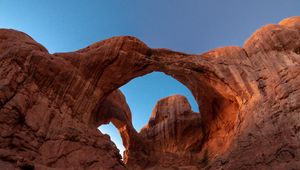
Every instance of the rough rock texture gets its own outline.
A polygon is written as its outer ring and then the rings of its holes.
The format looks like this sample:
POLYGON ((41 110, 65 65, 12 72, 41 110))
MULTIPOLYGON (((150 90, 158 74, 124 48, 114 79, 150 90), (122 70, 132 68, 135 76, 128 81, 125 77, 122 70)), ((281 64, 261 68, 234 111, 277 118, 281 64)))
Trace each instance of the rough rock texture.
POLYGON ((101 104, 96 112, 95 117, 91 117, 91 123, 88 124, 94 124, 94 128, 106 123, 112 122, 113 124, 118 130, 121 136, 124 146, 126 150, 123 154, 123 161, 130 165, 131 161, 134 164, 130 166, 133 166, 138 163, 142 165, 149 157, 149 151, 145 144, 139 136, 139 135, 134 128, 132 124, 132 117, 130 109, 126 102, 125 97, 118 89, 109 95, 101 104))
MULTIPOLYGON (((300 163, 300 24, 300 17, 293 17, 281 21, 278 25, 270 24, 259 29, 246 41, 243 47, 234 46, 219 48, 200 55, 190 55, 165 49, 151 49, 134 37, 114 37, 91 45, 76 52, 49 54, 46 49, 24 33, 13 30, 0 29, 0 166, 9 169, 47 169, 140 169, 167 169, 161 165, 177 165, 168 169, 300 169, 300 163), (163 108, 157 107, 154 117, 141 133, 137 133, 132 126, 130 112, 124 98, 117 89, 136 77, 144 75, 154 71, 161 71, 173 77, 190 89, 201 108, 200 124, 191 120, 196 127, 201 127, 195 137, 199 142, 199 147, 193 147, 191 160, 187 155, 191 152, 190 147, 180 148, 174 139, 179 135, 172 135, 171 130, 182 126, 159 115, 179 115, 184 114, 179 112, 166 114, 163 108), (111 121, 120 131, 126 149, 124 166, 117 149, 108 137, 97 130, 97 126, 111 121), (155 132, 171 135, 166 139, 169 143, 164 144, 149 136, 155 132), (160 159, 159 151, 163 156, 170 153, 172 158, 179 155, 178 160, 160 159), (160 125, 169 128, 167 134, 155 127, 160 125), (181 150, 186 156, 180 157, 181 150)), ((182 141, 194 142, 188 133, 182 135, 188 137, 182 141)), ((169 103, 174 106, 176 101, 169 103)))
POLYGON ((196 113, 192 111, 187 99, 184 96, 178 95, 168 97, 164 98, 157 102, 155 107, 152 112, 152 114, 148 123, 140 132, 140 137, 143 141, 147 142, 147 148, 151 151, 149 151, 152 159, 156 158, 156 164, 160 165, 160 167, 164 167, 179 166, 188 164, 192 164, 197 156, 195 151, 200 151, 203 139, 203 133, 201 121, 201 117, 200 113, 196 113))
POLYGON ((140 133, 141 137, 145 140, 149 140, 151 145, 147 147, 152 147, 152 150, 159 152, 179 153, 182 152, 184 153, 189 150, 193 150, 194 145, 196 146, 202 142, 203 137, 201 123, 201 115, 192 111, 190 105, 185 97, 180 95, 176 95, 168 97, 159 100, 152 112, 148 125, 143 128, 140 133))

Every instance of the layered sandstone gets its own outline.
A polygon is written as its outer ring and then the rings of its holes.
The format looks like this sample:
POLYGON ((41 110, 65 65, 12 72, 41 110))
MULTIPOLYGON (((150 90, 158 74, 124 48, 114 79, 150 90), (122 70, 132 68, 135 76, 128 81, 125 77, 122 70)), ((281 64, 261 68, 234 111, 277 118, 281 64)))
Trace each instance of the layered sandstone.
POLYGON ((296 169, 300 167, 300 61, 300 17, 293 17, 284 20, 277 24, 269 24, 256 31, 245 43, 243 47, 234 46, 219 48, 200 55, 191 55, 164 49, 152 49, 134 37, 114 37, 91 45, 80 50, 68 53, 49 54, 46 49, 24 33, 18 31, 5 29, 0 29, 0 166, 9 169, 69 169, 145 169, 166 168, 159 165, 177 165, 169 168, 190 169, 276 169, 296 169), (175 78, 190 89, 201 109, 200 115, 190 112, 187 104, 174 110, 177 101, 185 101, 182 99, 160 101, 148 125, 141 133, 137 133, 131 124, 131 114, 124 97, 117 89, 136 77, 144 75, 154 71, 163 72, 175 78), (97 126, 111 122, 120 130, 125 148, 125 166, 117 149, 107 136, 98 131, 97 126), (175 121, 191 121, 191 127, 187 126, 183 127, 175 121), (161 136, 157 138, 151 137, 152 134, 170 135, 166 138, 161 136), (190 132, 198 129, 199 133, 183 133, 184 127, 190 132), (171 154, 171 160, 163 159, 165 154, 171 154), (168 127, 168 131, 164 132, 158 126, 168 127), (184 147, 179 147, 177 139, 183 142, 184 147), (172 132, 178 127, 178 135, 172 132), (171 115, 176 115, 175 120, 171 115))

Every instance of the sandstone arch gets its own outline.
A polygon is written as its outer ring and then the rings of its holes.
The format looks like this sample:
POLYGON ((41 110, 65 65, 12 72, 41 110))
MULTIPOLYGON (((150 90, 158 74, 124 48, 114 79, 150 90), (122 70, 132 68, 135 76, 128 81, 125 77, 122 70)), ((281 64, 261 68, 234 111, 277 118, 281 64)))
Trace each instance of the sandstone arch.
MULTIPOLYGON (((192 92, 201 108, 205 136, 208 136, 201 142, 210 148, 211 155, 218 153, 222 153, 230 144, 230 140, 236 124, 237 124, 237 116, 240 102, 247 99, 247 93, 241 96, 237 90, 244 91, 249 90, 242 87, 236 87, 236 83, 242 79, 237 79, 230 69, 223 66, 223 58, 237 58, 235 57, 247 58, 244 50, 238 47, 230 47, 216 50, 202 55, 189 55, 182 53, 174 52, 164 49, 151 49, 142 42, 133 37, 115 37, 98 43, 97 43, 73 53, 55 54, 53 55, 63 57, 77 67, 81 73, 91 79, 91 81, 96 83, 95 86, 102 87, 100 93, 100 97, 96 104, 90 113, 92 115, 86 115, 82 118, 88 120, 98 111, 94 110, 100 106, 106 96, 135 77, 141 76, 154 71, 159 71, 170 75, 188 87, 192 92), (113 46, 117 49, 110 49, 106 51, 100 50, 107 46, 113 46), (221 61, 219 61, 219 53, 223 54, 221 61), (228 82, 224 81, 226 79, 232 83, 232 88, 228 82), (92 74, 90 70, 96 70, 92 74), (105 68, 105 70, 97 69, 99 68, 105 68)), ((135 147, 147 154, 144 144, 135 145, 135 147)), ((145 157, 144 156, 129 156, 134 160, 128 162, 135 162, 136 157, 145 157)), ((131 131, 136 131, 130 126, 131 131)), ((146 161, 141 161, 142 166, 146 161)), ((127 162, 127 156, 125 156, 125 162, 127 162)), ((127 136, 136 136, 134 135, 124 135, 127 136)), ((199 148, 199 152, 203 148, 199 148)), ((148 158, 143 159, 148 161, 148 158)))
MULTIPOLYGON (((99 108, 111 93, 133 78, 155 71, 160 71, 170 75, 188 87, 192 92, 201 108, 205 137, 202 148, 206 150, 206 168, 224 167, 230 169, 254 168, 259 169, 276 166, 285 169, 293 167, 299 167, 299 101, 299 54, 300 44, 299 17, 292 17, 281 22, 277 25, 270 24, 256 31, 246 42, 243 47, 227 47, 216 49, 200 55, 191 55, 180 53, 165 49, 151 49, 134 37, 116 37, 96 43, 88 47, 74 52, 66 53, 49 54, 46 49, 22 32, 4 29, 0 29, 0 108, 1 166, 46 168, 45 167, 59 168, 76 167, 94 169, 100 168, 109 169, 125 169, 118 153, 109 140, 99 133, 90 122, 99 108), (259 154, 249 160, 248 155, 259 154)), ((134 163, 136 154, 131 157, 134 163)), ((137 165, 143 164, 136 161, 137 165)))
MULTIPOLYGON (((95 124, 95 128, 103 124, 106 124, 110 122, 117 128, 121 136, 123 144, 125 148, 125 152, 123 156, 123 160, 126 164, 128 161, 128 159, 132 159, 131 157, 131 153, 135 154, 135 152, 140 151, 147 152, 146 148, 144 147, 144 143, 142 142, 133 126, 132 121, 132 117, 130 109, 126 102, 124 95, 118 90, 116 90, 109 95, 99 106, 97 110, 91 120, 90 124, 95 124)), ((140 156, 144 156, 141 153, 140 156)), ((138 158, 141 159, 143 158, 138 158)))

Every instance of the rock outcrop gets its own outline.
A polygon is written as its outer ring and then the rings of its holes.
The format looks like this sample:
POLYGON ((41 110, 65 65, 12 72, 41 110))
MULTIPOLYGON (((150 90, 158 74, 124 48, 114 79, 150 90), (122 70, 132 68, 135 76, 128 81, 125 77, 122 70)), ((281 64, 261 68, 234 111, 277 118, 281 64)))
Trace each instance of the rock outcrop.
POLYGON ((197 154, 201 149, 202 144, 204 136, 201 121, 201 117, 200 113, 196 113, 192 111, 187 99, 184 96, 178 95, 168 97, 164 98, 157 102, 155 107, 152 112, 152 114, 148 123, 141 131, 139 134, 142 141, 147 142, 147 147, 149 150, 151 157, 149 158, 156 162, 156 165, 159 165, 159 168, 168 167, 177 167, 187 165, 191 165, 195 162, 195 158, 198 158, 197 154))
POLYGON ((126 150, 123 154, 123 161, 128 165, 132 167, 136 164, 145 165, 145 162, 149 162, 149 151, 147 147, 145 142, 141 139, 139 135, 134 128, 132 122, 132 117, 130 109, 126 102, 125 97, 118 89, 109 95, 99 106, 96 112, 95 117, 91 117, 91 123, 88 124, 94 124, 94 128, 106 123, 112 122, 113 124, 118 130, 121 136, 124 146, 126 150))
POLYGON ((153 151, 162 152, 175 153, 186 153, 186 151, 193 151, 193 145, 197 146, 197 145, 201 144, 203 137, 201 123, 201 117, 199 113, 194 113, 191 108, 187 100, 184 96, 175 95, 159 100, 152 112, 148 125, 143 128, 140 133, 141 137, 147 140, 151 141, 151 146, 153 151))
POLYGON ((24 33, 18 31, 5 29, 0 29, 0 166, 7 169, 148 169, 162 168, 195 169, 300 169, 300 163, 300 21, 300 17, 290 17, 277 24, 269 24, 256 31, 245 43, 243 47, 232 46, 220 48, 198 55, 191 55, 164 49, 152 49, 136 38, 128 36, 110 38, 74 52, 49 54, 46 49, 24 33), (147 74, 155 71, 163 72, 173 77, 190 89, 201 109, 201 114, 191 112, 183 97, 175 96, 159 101, 148 124, 140 133, 136 132, 131 123, 131 114, 124 97, 117 89, 136 77, 147 74), (120 131, 126 149, 124 164, 117 149, 107 136, 98 131, 97 126, 111 121, 120 131), (164 130, 158 127, 168 127, 164 130), (166 159, 169 154, 171 159, 166 159))

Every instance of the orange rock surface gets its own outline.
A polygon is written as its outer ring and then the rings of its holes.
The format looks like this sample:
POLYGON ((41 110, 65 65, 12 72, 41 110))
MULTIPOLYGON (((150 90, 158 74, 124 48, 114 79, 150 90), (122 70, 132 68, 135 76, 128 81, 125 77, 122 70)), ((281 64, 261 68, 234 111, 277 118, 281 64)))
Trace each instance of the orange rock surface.
POLYGON ((136 38, 128 36, 110 38, 74 52, 49 54, 45 48, 24 33, 14 30, 0 29, 0 168, 6 169, 203 169, 300 169, 300 163, 300 17, 290 17, 277 24, 269 24, 257 30, 245 43, 243 47, 232 46, 220 48, 198 55, 186 54, 165 49, 152 49, 136 38), (154 71, 163 72, 173 77, 190 89, 201 109, 200 113, 193 113, 185 98, 177 95, 165 98, 158 102, 147 125, 138 133, 132 126, 130 109, 118 88, 135 78, 154 71), (117 149, 108 136, 101 133, 96 127, 111 122, 119 129, 126 150, 122 161, 117 149))

